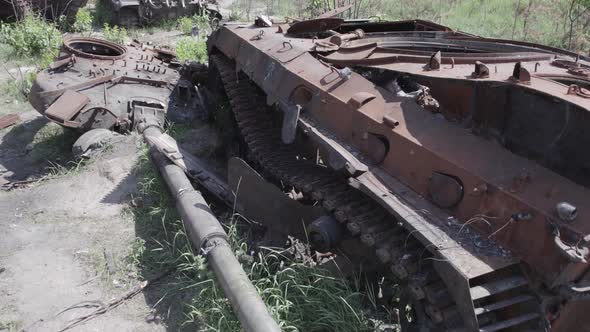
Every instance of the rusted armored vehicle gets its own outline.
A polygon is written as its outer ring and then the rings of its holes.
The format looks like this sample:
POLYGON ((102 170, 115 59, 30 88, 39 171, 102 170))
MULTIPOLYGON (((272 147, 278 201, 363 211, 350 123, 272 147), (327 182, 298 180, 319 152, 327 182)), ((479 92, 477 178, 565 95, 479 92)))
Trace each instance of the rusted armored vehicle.
POLYGON ((586 153, 590 142, 590 58, 555 48, 523 42, 482 38, 423 21, 390 22, 348 21, 337 18, 324 18, 287 24, 228 24, 215 31, 209 40, 211 86, 228 98, 244 144, 248 165, 236 159, 230 162, 230 185, 242 193, 238 202, 275 231, 308 238, 318 250, 361 254, 362 260, 373 261, 404 285, 401 308, 413 307, 409 315, 401 314, 403 327, 434 331, 590 331, 588 258, 590 235, 590 154, 586 153), (269 194, 278 191, 294 193, 279 199, 269 194))
POLYGON ((216 0, 197 0, 191 1, 177 0, 103 0, 112 10, 112 18, 113 24, 125 26, 136 26, 186 16, 191 16, 197 14, 202 15, 207 14, 213 20, 222 18, 215 5, 216 0))
POLYGON ((125 46, 94 38, 73 37, 66 39, 59 55, 47 70, 38 73, 29 96, 29 100, 33 107, 50 120, 81 132, 85 132, 94 129, 105 129, 121 132, 127 132, 142 121, 136 117, 142 118, 147 115, 155 116, 163 127, 166 116, 176 116, 178 121, 190 121, 190 110, 197 108, 199 100, 193 84, 185 76, 189 70, 176 61, 175 53, 169 50, 150 47, 137 41, 125 46))

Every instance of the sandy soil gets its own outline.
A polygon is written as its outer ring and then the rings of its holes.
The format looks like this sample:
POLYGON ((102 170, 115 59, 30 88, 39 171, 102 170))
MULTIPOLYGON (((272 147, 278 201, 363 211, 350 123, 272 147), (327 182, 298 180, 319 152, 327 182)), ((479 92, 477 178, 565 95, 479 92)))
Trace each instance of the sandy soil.
MULTIPOLYGON (((98 266, 104 261, 102 254, 118 258, 126 256, 131 241, 135 239, 135 229, 133 222, 125 218, 122 211, 136 189, 136 183, 133 172, 138 154, 138 137, 130 136, 110 151, 101 155, 80 173, 54 179, 32 187, 9 192, 0 192, 0 210, 3 216, 0 221, 0 286, 0 329, 17 330, 24 328, 28 331, 59 331, 72 319, 93 309, 75 309, 56 316, 59 311, 82 301, 95 301, 108 302, 111 298, 118 297, 134 285, 110 281, 112 285, 105 284, 104 278, 98 275, 103 267, 98 266)), ((141 295, 117 309, 72 330, 85 331, 154 331, 165 330, 163 326, 148 322, 151 310, 141 295)))

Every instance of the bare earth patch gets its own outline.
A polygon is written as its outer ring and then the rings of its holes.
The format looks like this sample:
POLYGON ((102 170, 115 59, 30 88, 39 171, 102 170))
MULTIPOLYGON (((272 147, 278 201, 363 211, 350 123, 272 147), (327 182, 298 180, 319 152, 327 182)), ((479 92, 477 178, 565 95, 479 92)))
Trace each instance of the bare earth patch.
MULTIPOLYGON (((139 138, 130 135, 124 141, 109 149, 78 173, 53 179, 28 188, 0 194, 0 251, 0 330, 16 331, 24 328, 28 331, 60 331, 70 320, 96 308, 81 308, 68 311, 56 316, 63 309, 84 301, 101 301, 105 303, 123 294, 138 283, 128 278, 117 278, 126 269, 123 265, 131 244, 135 239, 135 224, 122 214, 136 187, 134 169, 140 150, 139 138)), ((112 311, 72 330, 85 331, 155 331, 166 330, 163 326, 148 322, 151 312, 142 295, 138 296, 112 311)))

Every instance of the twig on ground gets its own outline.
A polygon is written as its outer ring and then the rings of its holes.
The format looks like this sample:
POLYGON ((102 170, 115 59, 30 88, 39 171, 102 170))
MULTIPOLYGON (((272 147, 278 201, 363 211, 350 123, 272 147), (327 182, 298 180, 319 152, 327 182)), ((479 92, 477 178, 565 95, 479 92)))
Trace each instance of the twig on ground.
POLYGON ((85 306, 94 306, 98 308, 92 312, 81 316, 73 320, 58 332, 62 332, 70 329, 100 316, 119 306, 129 300, 166 276, 174 271, 171 269, 149 280, 144 281, 120 297, 111 301, 106 305, 99 301, 86 301, 75 304, 61 311, 54 316, 57 316, 69 310, 85 306))

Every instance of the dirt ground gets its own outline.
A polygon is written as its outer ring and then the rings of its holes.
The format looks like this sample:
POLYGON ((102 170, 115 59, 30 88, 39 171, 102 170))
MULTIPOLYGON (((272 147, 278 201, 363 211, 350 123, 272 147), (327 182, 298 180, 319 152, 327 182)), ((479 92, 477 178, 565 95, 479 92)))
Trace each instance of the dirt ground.
MULTIPOLYGON (((136 274, 131 274, 128 259, 134 241, 140 236, 133 219, 126 212, 137 190, 137 163, 142 149, 141 138, 135 135, 123 137, 82 167, 72 162, 70 148, 78 135, 49 122, 32 109, 28 103, 3 91, 0 100, 0 116, 10 113, 17 113, 21 119, 16 126, 0 130, 0 177, 11 182, 42 178, 46 180, 9 191, 0 191, 0 311, 0 331, 60 331, 74 319, 95 310, 97 303, 106 303, 122 295, 139 284, 136 274), (76 308, 59 313, 75 304, 76 308)), ((166 307, 167 319, 162 319, 154 308, 163 295, 155 286, 113 310, 97 318, 67 331, 176 331, 180 328, 174 318, 182 315, 180 305, 166 307)), ((159 44, 169 43, 179 36, 177 31, 151 34, 145 32, 141 38, 159 44)), ((13 79, 6 70, 0 70, 0 86, 13 79)), ((189 131, 189 135, 210 135, 210 130, 201 128, 189 131)), ((186 147, 195 152, 210 148, 197 145, 186 147)), ((13 75, 17 70, 13 68, 9 70, 13 75)))
MULTIPOLYGON (((134 224, 124 217, 123 210, 136 187, 133 171, 138 156, 139 146, 138 137, 130 136, 109 151, 101 155, 89 166, 79 173, 59 177, 29 188, 8 192, 0 192, 0 210, 4 212, 0 222, 0 285, 0 330, 57 331, 64 327, 72 319, 93 309, 77 309, 55 316, 61 310, 84 301, 97 301, 106 302, 124 292, 133 285, 118 284, 114 279, 109 286, 99 273, 102 269, 103 256, 123 257, 127 254, 129 244, 135 237, 134 224)), ((150 309, 141 295, 115 310, 72 330, 85 331, 158 331, 166 328, 146 321, 150 314, 150 309)), ((4 159, 0 157, 0 163, 4 165, 4 159)))

